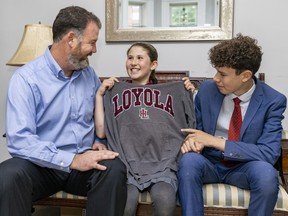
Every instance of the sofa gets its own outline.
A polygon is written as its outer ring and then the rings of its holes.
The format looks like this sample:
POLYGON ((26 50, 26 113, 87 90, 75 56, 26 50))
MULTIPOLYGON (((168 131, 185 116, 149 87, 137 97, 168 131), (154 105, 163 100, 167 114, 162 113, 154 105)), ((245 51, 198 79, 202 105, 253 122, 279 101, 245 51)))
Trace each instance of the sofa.
MULTIPOLYGON (((249 190, 245 190, 226 184, 205 184, 203 187, 204 206, 204 215, 218 215, 227 216, 238 215, 236 216, 244 215, 248 215, 247 209, 249 202, 250 194, 249 190)), ((278 198, 273 215, 281 216, 288 215, 288 203, 287 184, 286 182, 288 178, 288 133, 283 132, 282 149, 282 155, 275 166, 279 172, 279 176, 280 184, 278 198)), ((85 213, 86 197, 77 196, 60 191, 59 192, 49 197, 37 201, 33 203, 33 206, 51 206, 66 207, 83 208, 83 216, 85 213)), ((180 80, 184 77, 189 77, 189 71, 157 71, 156 75, 158 79, 159 83, 175 81, 180 80)), ((152 215, 151 199, 148 192, 144 192, 139 195, 139 203, 137 211, 137 216, 147 216, 152 215)), ((198 88, 204 80, 212 78, 200 77, 190 77, 191 82, 198 88)), ((177 211, 176 216, 181 215, 181 207, 177 205, 177 211)), ((259 79, 263 81, 265 77, 263 73, 259 73, 259 79)), ((126 80, 130 78, 127 77, 121 77, 120 79, 126 80)), ((102 80, 106 78, 102 76, 102 80)))

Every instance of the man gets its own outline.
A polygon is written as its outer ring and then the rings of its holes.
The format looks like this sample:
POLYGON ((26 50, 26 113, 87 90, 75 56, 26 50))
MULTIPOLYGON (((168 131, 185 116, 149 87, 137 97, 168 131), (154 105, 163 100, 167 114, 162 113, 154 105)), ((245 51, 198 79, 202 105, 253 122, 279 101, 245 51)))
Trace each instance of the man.
POLYGON ((213 80, 202 83, 195 99, 195 106, 197 129, 185 129, 181 131, 189 133, 180 149, 184 154, 180 162, 178 174, 179 180, 179 191, 183 215, 196 216, 205 214, 202 194, 202 186, 206 183, 224 183, 250 190, 250 201, 248 211, 249 216, 271 216, 277 200, 278 190, 278 177, 277 172, 273 166, 281 154, 281 140, 283 112, 286 108, 286 97, 254 77, 260 66, 262 57, 261 47, 257 45, 257 41, 250 37, 239 34, 233 39, 221 42, 214 47, 210 49, 209 55, 210 61, 217 71, 213 80), (240 104, 234 105, 233 99, 237 97, 240 104), (235 105, 235 112, 239 111, 236 118, 232 113, 235 105), (240 121, 236 124, 233 123, 238 117, 240 121))
POLYGON ((123 215, 126 199, 126 170, 125 166, 118 157, 118 153, 107 150, 105 146, 97 142, 95 136, 93 115, 95 94, 100 85, 100 81, 93 69, 89 66, 88 57, 96 52, 96 44, 101 26, 100 18, 80 7, 73 6, 61 9, 53 24, 53 44, 46 50, 45 54, 17 70, 10 81, 7 99, 6 127, 8 148, 12 158, 0 164, 0 216, 25 216, 31 215, 32 202, 39 199, 50 196, 60 190, 87 197, 86 216, 102 215, 123 215))

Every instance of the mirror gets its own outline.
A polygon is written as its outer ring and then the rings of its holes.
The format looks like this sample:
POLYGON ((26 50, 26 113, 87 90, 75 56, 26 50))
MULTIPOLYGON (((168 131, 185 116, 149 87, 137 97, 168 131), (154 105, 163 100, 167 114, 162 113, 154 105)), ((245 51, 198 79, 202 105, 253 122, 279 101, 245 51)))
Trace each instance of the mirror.
POLYGON ((106 42, 145 41, 172 41, 215 40, 223 40, 232 38, 233 19, 233 0, 146 0, 106 0, 106 42))

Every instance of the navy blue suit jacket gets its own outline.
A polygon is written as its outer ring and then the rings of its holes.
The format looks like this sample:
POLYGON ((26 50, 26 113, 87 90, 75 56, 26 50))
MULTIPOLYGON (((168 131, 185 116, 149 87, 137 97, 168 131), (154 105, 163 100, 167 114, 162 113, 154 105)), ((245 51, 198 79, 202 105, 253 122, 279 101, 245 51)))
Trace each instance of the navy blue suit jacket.
MULTIPOLYGON (((243 121, 241 129, 240 141, 233 141, 227 140, 226 142, 224 154, 224 159, 229 160, 244 162, 259 160, 267 162, 274 165, 279 157, 281 153, 282 121, 284 117, 283 114, 286 108, 286 97, 258 79, 254 77, 254 79, 256 86, 243 121)), ((209 80, 202 83, 195 99, 195 106, 197 125, 197 129, 198 129, 213 135, 215 134, 217 120, 223 100, 225 96, 218 89, 214 81, 209 80)), ((203 151, 203 155, 208 158, 211 162, 216 163, 223 157, 222 152, 213 148, 209 148, 205 147, 203 151)))

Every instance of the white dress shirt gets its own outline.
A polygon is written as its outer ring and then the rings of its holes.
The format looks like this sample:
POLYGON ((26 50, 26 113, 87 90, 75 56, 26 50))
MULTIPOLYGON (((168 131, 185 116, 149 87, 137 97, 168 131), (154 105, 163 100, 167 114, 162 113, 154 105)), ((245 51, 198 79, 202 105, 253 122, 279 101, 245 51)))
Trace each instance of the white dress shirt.
MULTIPOLYGON (((216 130, 215 132, 215 136, 221 137, 225 139, 229 138, 228 137, 228 132, 230 121, 234 108, 234 103, 233 99, 238 96, 232 93, 225 96, 222 105, 217 122, 216 130)), ((242 121, 244 119, 250 100, 255 89, 256 88, 254 80, 253 79, 253 84, 251 88, 245 93, 242 95, 237 97, 241 100, 240 104, 242 117, 242 121)))

